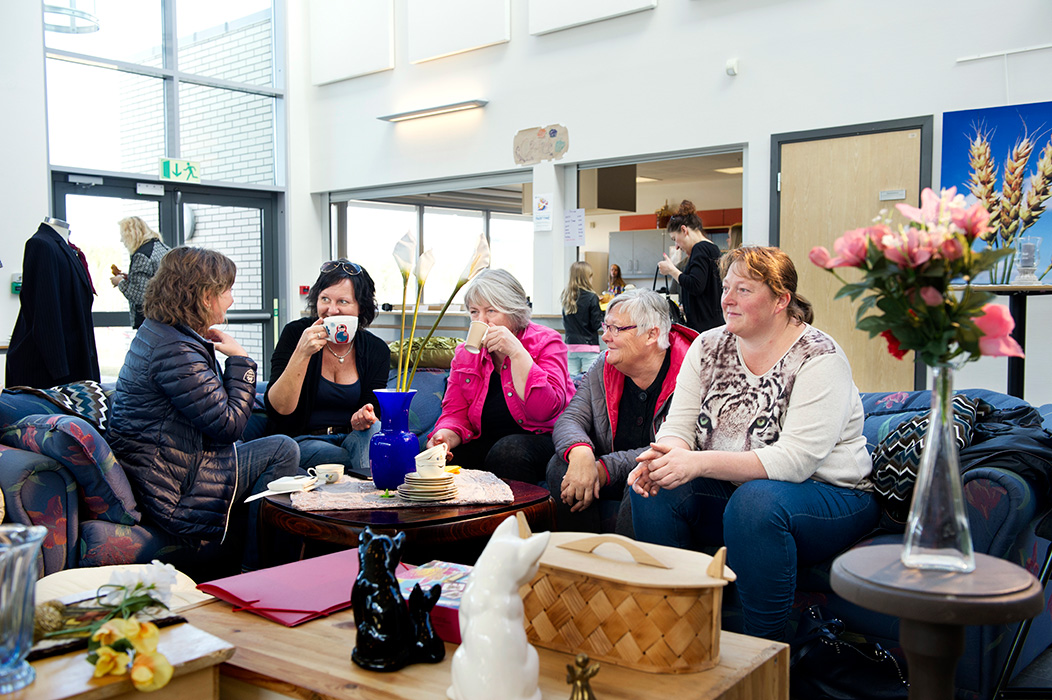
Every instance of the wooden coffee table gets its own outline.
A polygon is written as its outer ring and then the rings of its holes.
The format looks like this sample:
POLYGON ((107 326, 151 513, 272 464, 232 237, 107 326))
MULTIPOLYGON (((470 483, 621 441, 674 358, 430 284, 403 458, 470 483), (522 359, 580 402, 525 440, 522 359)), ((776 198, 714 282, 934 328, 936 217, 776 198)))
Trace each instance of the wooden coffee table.
MULTIPOLYGON (((457 646, 446 643, 446 658, 438 664, 416 664, 392 673, 365 671, 349 660, 355 643, 355 628, 352 611, 346 610, 289 629, 248 612, 233 612, 229 604, 217 601, 182 613, 191 624, 236 646, 235 656, 221 666, 221 696, 255 700, 283 700, 287 698, 325 698, 331 700, 358 698, 400 698, 406 700, 433 700, 444 697, 451 680, 451 658, 457 646)), ((596 696, 603 700, 637 700, 641 698, 675 698, 679 700, 788 700, 788 645, 729 632, 721 632, 719 665, 709 670, 690 674, 652 674, 603 663, 599 674, 590 681, 596 696)), ((543 700, 564 700, 570 695, 566 666, 574 661, 572 656, 539 647, 539 685, 543 700)))
POLYGON ((554 526, 554 504, 547 489, 523 482, 507 480, 515 500, 509 504, 419 507, 366 510, 300 511, 292 508, 289 494, 266 496, 260 510, 263 523, 263 552, 272 551, 268 544, 276 529, 303 538, 300 558, 312 557, 357 546, 360 534, 368 525, 373 532, 386 534, 405 533, 402 561, 419 564, 434 559, 473 564, 497 526, 506 518, 517 511, 523 512, 533 531, 551 530, 554 526))

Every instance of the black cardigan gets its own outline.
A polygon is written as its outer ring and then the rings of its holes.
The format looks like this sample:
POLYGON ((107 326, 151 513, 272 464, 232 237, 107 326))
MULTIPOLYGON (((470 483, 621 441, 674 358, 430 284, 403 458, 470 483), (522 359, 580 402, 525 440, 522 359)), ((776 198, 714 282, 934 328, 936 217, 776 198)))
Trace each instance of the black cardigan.
POLYGON ((588 345, 598 347, 599 331, 603 318, 598 296, 590 290, 579 290, 577 300, 577 311, 573 314, 563 314, 566 344, 588 345))
MULTIPOLYGON (((271 360, 271 374, 264 400, 268 419, 267 434, 283 434, 295 437, 306 433, 321 377, 322 350, 310 357, 296 409, 290 415, 280 415, 271 405, 269 399, 270 388, 285 370, 304 330, 313 323, 315 319, 304 318, 290 322, 283 330, 271 360)), ((367 330, 359 328, 354 339, 357 370, 361 384, 361 394, 358 404, 351 409, 356 410, 371 402, 378 417, 381 411, 373 391, 386 388, 390 367, 390 350, 384 342, 367 330)))
POLYGON ((688 262, 678 280, 680 287, 680 301, 688 326, 700 333, 725 323, 721 306, 722 285, 719 274, 719 261, 721 254, 719 248, 711 242, 703 241, 693 245, 688 262))

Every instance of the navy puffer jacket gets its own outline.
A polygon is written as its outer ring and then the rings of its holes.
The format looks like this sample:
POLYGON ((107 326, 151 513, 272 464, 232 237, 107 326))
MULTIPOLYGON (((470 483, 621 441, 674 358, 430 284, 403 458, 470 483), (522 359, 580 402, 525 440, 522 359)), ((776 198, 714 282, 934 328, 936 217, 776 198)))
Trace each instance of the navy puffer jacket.
POLYGON ((237 455, 234 443, 241 437, 251 413, 256 387, 256 363, 248 357, 229 357, 221 375, 212 343, 185 326, 171 326, 147 319, 134 337, 117 381, 110 426, 107 439, 136 491, 139 503, 157 525, 176 535, 212 540, 223 536, 237 484, 237 455))

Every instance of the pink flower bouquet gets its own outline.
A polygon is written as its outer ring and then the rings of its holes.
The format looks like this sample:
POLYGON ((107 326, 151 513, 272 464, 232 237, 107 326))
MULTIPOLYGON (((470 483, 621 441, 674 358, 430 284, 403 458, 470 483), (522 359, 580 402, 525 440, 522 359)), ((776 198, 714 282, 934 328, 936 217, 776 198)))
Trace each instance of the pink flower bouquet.
POLYGON ((938 196, 928 187, 922 192, 920 208, 898 203, 897 208, 910 222, 893 228, 889 219, 879 219, 870 227, 848 231, 835 241, 833 255, 824 247, 815 247, 809 254, 810 261, 834 274, 844 284, 835 297, 863 298, 856 315, 856 325, 874 337, 881 334, 889 343, 889 351, 900 358, 912 349, 928 366, 976 360, 982 355, 1023 357, 1021 347, 1009 336, 1015 324, 1005 308, 992 302, 993 295, 971 286, 972 280, 981 272, 991 269, 1003 258, 1013 254, 1012 248, 974 250, 973 243, 988 231, 989 213, 978 203, 969 207, 953 187, 938 196), (864 271, 860 282, 847 283, 835 270, 842 267, 853 267, 864 271), (959 294, 949 289, 952 282, 959 280, 966 286, 959 294))

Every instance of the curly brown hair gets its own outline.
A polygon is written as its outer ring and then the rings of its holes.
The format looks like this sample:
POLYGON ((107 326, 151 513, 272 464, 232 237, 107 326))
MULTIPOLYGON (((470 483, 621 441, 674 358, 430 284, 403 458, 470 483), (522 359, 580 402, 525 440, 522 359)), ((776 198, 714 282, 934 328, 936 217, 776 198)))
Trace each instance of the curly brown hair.
POLYGON ((232 287, 236 276, 236 264, 220 252, 203 248, 180 246, 173 249, 164 255, 156 273, 147 286, 144 301, 144 314, 146 318, 169 325, 182 324, 199 333, 206 331, 210 324, 211 300, 232 287))
POLYGON ((801 323, 813 323, 814 315, 811 303, 797 293, 798 276, 795 266, 789 256, 778 247, 749 245, 740 247, 729 251, 720 258, 720 270, 721 278, 725 277, 731 266, 740 262, 739 272, 748 274, 753 279, 761 281, 777 296, 788 293, 791 297, 786 312, 790 317, 801 323))

